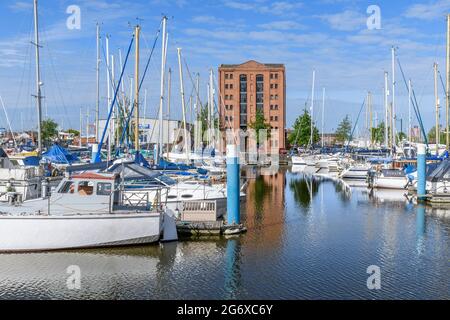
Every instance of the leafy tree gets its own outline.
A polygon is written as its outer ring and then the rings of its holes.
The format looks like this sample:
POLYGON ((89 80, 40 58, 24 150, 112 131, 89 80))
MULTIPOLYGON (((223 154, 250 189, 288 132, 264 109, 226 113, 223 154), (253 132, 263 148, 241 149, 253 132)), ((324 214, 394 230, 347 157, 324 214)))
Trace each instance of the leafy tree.
POLYGON ((267 134, 267 138, 270 138, 270 133, 271 125, 266 122, 263 111, 259 110, 257 110, 255 118, 255 120, 250 122, 248 126, 252 129, 255 130, 257 143, 257 146, 259 146, 261 141, 260 140, 260 131, 262 130, 266 130, 267 134))
POLYGON ((372 128, 372 142, 381 144, 384 143, 385 134, 384 133, 385 128, 385 124, 386 123, 382 122, 376 128, 372 128))
POLYGON ((396 140, 397 138, 397 142, 401 142, 402 140, 407 139, 407 135, 403 132, 399 132, 397 135, 396 140))
MULTIPOLYGON (((435 144, 436 142, 436 136, 435 132, 436 128, 437 127, 433 126, 428 133, 428 142, 431 143, 435 144)), ((440 143, 444 142, 445 144, 446 138, 446 133, 440 130, 440 143)))
MULTIPOLYGON (((288 137, 289 142, 291 145, 304 146, 302 147, 310 145, 311 129, 311 117, 308 111, 304 108, 303 114, 296 119, 293 130, 288 137)), ((319 130, 313 125, 313 144, 314 144, 320 141, 319 130)))
POLYGON ((350 139, 351 129, 352 131, 352 125, 348 115, 345 116, 345 117, 340 123, 335 133, 336 135, 336 141, 339 142, 344 143, 350 139))
POLYGON ((41 122, 41 129, 42 139, 44 144, 48 144, 51 140, 57 137, 58 133, 58 125, 55 121, 51 119, 48 119, 41 122))

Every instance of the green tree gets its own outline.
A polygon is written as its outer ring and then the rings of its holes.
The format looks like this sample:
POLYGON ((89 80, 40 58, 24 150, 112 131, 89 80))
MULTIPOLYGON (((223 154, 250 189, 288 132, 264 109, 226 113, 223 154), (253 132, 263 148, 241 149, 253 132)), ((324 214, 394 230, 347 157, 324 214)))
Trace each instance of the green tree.
POLYGON ((260 140, 260 131, 262 130, 266 130, 267 134, 267 138, 270 138, 270 133, 271 125, 266 122, 263 111, 259 110, 257 110, 255 118, 255 120, 250 122, 248 126, 252 129, 255 130, 257 143, 257 146, 259 146, 261 141, 260 140))
POLYGON ((352 125, 348 115, 345 116, 345 117, 340 123, 335 133, 336 135, 336 141, 339 142, 344 143, 350 139, 351 129, 352 131, 352 125))
MULTIPOLYGON (((296 119, 293 130, 288 137, 289 143, 292 145, 302 146, 304 147, 310 145, 311 129, 311 117, 308 111, 304 108, 303 114, 296 119)), ((320 141, 319 130, 313 125, 313 144, 314 144, 320 141)))
MULTIPOLYGON (((428 137, 428 142, 431 143, 435 144, 436 142, 436 136, 435 132, 436 128, 434 125, 430 130, 427 135, 428 137)), ((440 143, 445 143, 446 139, 446 133, 440 130, 440 143)))
POLYGON ((47 119, 41 122, 41 128, 42 140, 44 144, 49 144, 51 140, 57 137, 58 133, 58 125, 54 120, 50 119, 47 119))
POLYGON ((69 129, 68 128, 67 133, 71 134, 76 137, 79 137, 80 136, 80 132, 77 130, 73 129, 69 129))
POLYGON ((397 138, 397 142, 401 142, 402 140, 407 139, 407 135, 403 132, 399 132, 397 135, 396 140, 397 138))
POLYGON ((384 141, 385 135, 384 137, 385 124, 386 123, 382 122, 376 128, 372 128, 372 142, 381 144, 385 142, 384 141))

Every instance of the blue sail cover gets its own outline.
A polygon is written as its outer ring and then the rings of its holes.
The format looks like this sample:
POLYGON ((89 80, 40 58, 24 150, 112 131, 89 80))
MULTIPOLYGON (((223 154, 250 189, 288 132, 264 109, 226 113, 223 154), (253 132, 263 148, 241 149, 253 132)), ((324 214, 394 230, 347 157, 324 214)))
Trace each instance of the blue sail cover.
POLYGON ((42 158, 56 164, 71 164, 78 161, 80 159, 74 155, 69 152, 64 148, 57 144, 54 144, 47 152, 43 153, 42 158))

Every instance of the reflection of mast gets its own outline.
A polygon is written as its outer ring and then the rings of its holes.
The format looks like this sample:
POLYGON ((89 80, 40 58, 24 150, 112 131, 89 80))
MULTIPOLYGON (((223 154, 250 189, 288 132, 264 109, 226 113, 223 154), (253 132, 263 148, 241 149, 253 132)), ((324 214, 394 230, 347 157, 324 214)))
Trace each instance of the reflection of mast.
POLYGON ((436 155, 439 155, 440 133, 439 130, 439 107, 438 86, 438 75, 437 77, 438 71, 438 67, 437 63, 434 63, 434 84, 435 104, 435 137, 436 151, 436 155))
POLYGON ((226 299, 232 299, 236 298, 236 294, 240 286, 240 280, 241 276, 240 269, 240 250, 241 252, 240 244, 238 239, 231 239, 227 241, 226 254, 226 261, 225 278, 224 289, 226 293, 226 299))

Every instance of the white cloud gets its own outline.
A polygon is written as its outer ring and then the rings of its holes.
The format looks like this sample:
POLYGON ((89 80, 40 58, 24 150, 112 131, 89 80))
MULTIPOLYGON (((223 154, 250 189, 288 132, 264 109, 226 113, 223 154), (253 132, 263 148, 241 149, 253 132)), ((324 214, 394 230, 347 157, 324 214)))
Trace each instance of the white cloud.
POLYGON ((437 18, 444 17, 450 9, 450 0, 439 0, 434 2, 430 2, 427 4, 415 4, 407 9, 404 15, 408 18, 413 18, 425 20, 432 20, 437 18))
POLYGON ((33 3, 30 1, 17 1, 7 7, 13 11, 19 12, 22 11, 30 11, 33 7, 33 3))
POLYGON ((235 9, 241 10, 252 11, 260 13, 278 15, 291 16, 295 14, 295 10, 303 6, 301 2, 296 1, 292 2, 284 1, 279 1, 268 3, 264 0, 256 0, 244 2, 240 2, 232 0, 225 0, 224 5, 230 8, 235 9))
POLYGON ((361 29, 366 27, 367 17, 362 14, 362 13, 355 11, 350 10, 346 10, 340 13, 323 15, 319 16, 319 18, 328 23, 332 29, 340 31, 352 31, 361 29))
POLYGON ((303 30, 307 27, 295 21, 288 20, 284 20, 282 21, 275 21, 259 25, 260 28, 271 30, 292 30, 294 29, 299 30, 303 30))

